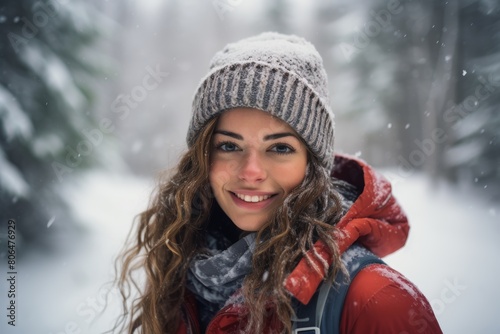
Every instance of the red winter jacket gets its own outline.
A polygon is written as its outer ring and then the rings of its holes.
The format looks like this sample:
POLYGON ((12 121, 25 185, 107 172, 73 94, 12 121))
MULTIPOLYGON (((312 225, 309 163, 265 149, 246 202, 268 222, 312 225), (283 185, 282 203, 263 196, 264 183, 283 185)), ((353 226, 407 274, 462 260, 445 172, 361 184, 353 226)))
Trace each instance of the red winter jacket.
MULTIPOLYGON (((385 265, 373 264, 361 270, 351 283, 343 308, 340 332, 358 334, 383 333, 442 333, 429 303, 419 290, 401 274, 385 265)), ((346 214, 337 225, 338 229, 337 239, 341 253, 357 241, 381 258, 399 249, 405 244, 409 230, 407 217, 393 196, 389 182, 361 160, 345 156, 336 156, 332 176, 346 181, 363 191, 346 214)), ((307 304, 324 278, 303 258, 284 283, 287 290, 302 303, 307 304)), ((218 312, 207 328, 207 334, 235 333, 242 325, 246 308, 241 305, 228 305, 218 312)), ((178 334, 199 332, 194 298, 188 298, 185 304, 185 321, 178 329, 178 334)), ((275 333, 281 326, 272 314, 267 318, 266 332, 275 333)), ((332 260, 323 243, 319 241, 314 246, 322 258, 331 264, 332 260)), ((311 255, 310 260, 317 263, 317 268, 323 268, 318 259, 311 255)))

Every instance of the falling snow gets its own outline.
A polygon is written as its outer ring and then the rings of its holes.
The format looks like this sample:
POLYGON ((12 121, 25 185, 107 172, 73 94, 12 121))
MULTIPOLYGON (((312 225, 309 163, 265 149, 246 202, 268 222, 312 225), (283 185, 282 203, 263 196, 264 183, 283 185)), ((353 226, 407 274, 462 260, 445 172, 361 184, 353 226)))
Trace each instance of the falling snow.
POLYGON ((47 228, 50 228, 54 222, 56 218, 54 215, 48 222, 47 224, 47 228))

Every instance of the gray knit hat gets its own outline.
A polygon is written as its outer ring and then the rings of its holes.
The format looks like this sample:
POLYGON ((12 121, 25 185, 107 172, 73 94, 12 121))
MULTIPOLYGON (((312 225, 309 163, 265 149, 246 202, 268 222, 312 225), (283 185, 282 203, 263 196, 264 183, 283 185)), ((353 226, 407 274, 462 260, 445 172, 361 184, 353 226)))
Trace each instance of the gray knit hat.
POLYGON ((305 140, 311 150, 326 168, 331 169, 333 165, 334 124, 333 115, 329 106, 327 80, 321 57, 312 44, 297 36, 268 32, 230 44, 215 55, 211 62, 209 74, 201 81, 193 101, 193 113, 187 136, 188 146, 193 145, 197 135, 207 121, 222 111, 237 107, 249 107, 262 110, 285 121, 305 140))

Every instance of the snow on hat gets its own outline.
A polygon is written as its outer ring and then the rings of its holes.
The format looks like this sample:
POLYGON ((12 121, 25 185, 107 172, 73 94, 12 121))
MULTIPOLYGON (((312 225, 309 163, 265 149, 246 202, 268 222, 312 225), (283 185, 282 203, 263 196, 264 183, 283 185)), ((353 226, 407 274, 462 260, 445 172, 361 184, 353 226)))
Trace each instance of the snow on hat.
POLYGON ((228 45, 214 56, 210 64, 210 72, 201 82, 195 94, 192 108, 193 112, 187 136, 187 144, 192 147, 199 132, 210 119, 224 110, 239 107, 249 107, 265 111, 289 124, 304 140, 326 169, 331 169, 333 165, 334 123, 333 114, 329 106, 327 80, 327 76, 323 66, 322 58, 312 44, 298 36, 267 32, 228 45))

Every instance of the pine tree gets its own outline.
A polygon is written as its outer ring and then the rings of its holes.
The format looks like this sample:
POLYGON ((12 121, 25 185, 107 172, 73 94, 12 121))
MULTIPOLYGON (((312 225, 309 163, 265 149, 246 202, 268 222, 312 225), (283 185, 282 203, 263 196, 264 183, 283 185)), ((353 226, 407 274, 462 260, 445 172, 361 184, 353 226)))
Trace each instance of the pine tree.
POLYGON ((476 1, 469 3, 461 9, 460 16, 461 41, 459 45, 459 52, 460 56, 457 70, 460 74, 459 84, 457 88, 460 98, 459 103, 448 111, 452 132, 449 148, 445 157, 445 163, 449 178, 457 182, 463 182, 472 183, 497 202, 500 195, 500 144, 499 140, 500 126, 500 67, 500 6, 497 2, 487 1, 476 1))
POLYGON ((47 243, 54 229, 75 227, 66 206, 63 190, 64 183, 75 170, 92 164, 92 141, 84 137, 92 135, 91 130, 96 127, 91 118, 92 95, 89 80, 95 69, 91 65, 89 49, 98 34, 90 14, 90 8, 83 1, 73 2, 58 0, 4 0, 0 6, 0 196, 2 219, 16 220, 17 242, 26 244, 47 243))
MULTIPOLYGON (((498 138, 500 127, 500 115, 497 111, 500 103, 500 53, 499 32, 500 6, 495 2, 480 0, 463 2, 442 0, 429 2, 405 0, 399 2, 399 7, 393 14, 388 7, 391 2, 375 1, 367 11, 365 24, 360 29, 355 43, 345 50, 362 78, 360 88, 364 92, 370 91, 375 93, 376 99, 370 108, 383 110, 392 127, 394 139, 393 147, 388 146, 403 178, 417 171, 426 171, 434 180, 445 179, 453 182, 475 184, 490 190, 490 196, 500 196, 500 152, 498 138), (390 80, 379 81, 382 76, 390 80)), ((380 137, 384 130, 380 128, 374 134, 380 137)))

